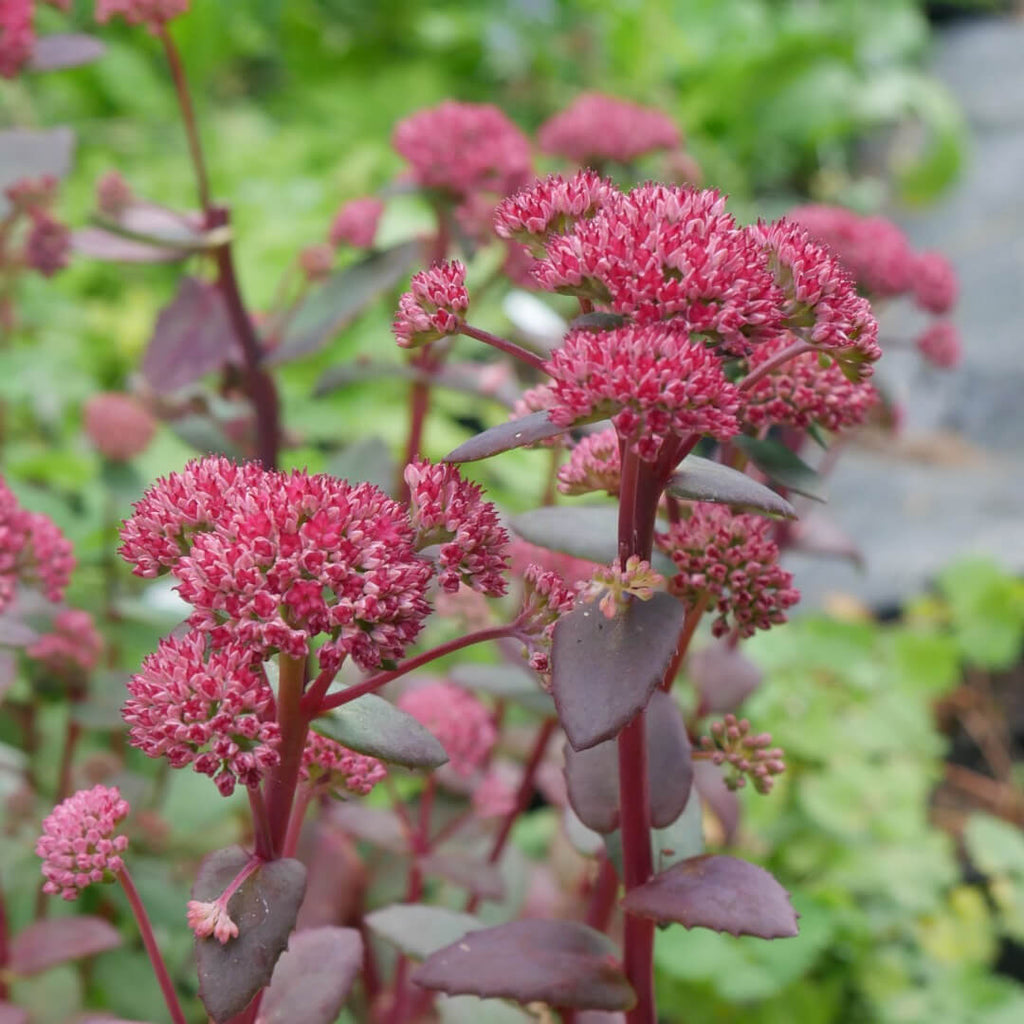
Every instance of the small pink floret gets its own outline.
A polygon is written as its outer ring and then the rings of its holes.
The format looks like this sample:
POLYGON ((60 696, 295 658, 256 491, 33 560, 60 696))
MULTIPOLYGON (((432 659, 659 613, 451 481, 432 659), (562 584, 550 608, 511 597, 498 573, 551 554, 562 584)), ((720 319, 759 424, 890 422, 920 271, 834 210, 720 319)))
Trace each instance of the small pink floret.
POLYGON ((352 200, 342 206, 335 216, 329 232, 329 243, 335 247, 346 244, 356 248, 370 248, 373 244, 379 221, 384 209, 384 203, 371 197, 365 197, 352 200))
POLYGON ((458 332, 469 305, 469 297, 465 284, 466 268, 461 262, 454 260, 437 264, 412 276, 410 289, 401 296, 392 329, 399 345, 406 348, 417 347, 458 332))

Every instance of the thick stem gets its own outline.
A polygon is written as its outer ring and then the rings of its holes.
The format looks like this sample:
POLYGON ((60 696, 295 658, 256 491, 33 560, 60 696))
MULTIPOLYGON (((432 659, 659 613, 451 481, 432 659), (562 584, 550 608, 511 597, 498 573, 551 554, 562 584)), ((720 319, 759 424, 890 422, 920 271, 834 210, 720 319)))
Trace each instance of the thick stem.
POLYGON ((469 324, 463 323, 458 332, 471 338, 481 341, 525 363, 538 371, 544 372, 546 362, 544 358, 512 342, 483 330, 473 327, 469 324))
MULTIPOLYGON (((225 301, 232 326, 242 351, 245 364, 246 387, 254 409, 256 424, 256 449, 259 460, 265 469, 276 469, 280 442, 279 401, 274 381, 261 366, 264 351, 242 298, 233 259, 232 244, 229 240, 214 251, 218 272, 217 285, 225 301)), ((207 211, 206 228, 228 227, 230 220, 229 211, 224 207, 214 207, 207 211)))
POLYGON ((256 849, 269 851, 273 845, 263 793, 261 789, 247 787, 247 793, 251 809, 255 842, 256 849))
POLYGON ((282 855, 310 719, 302 712, 301 701, 305 675, 305 658, 288 656, 282 653, 279 657, 279 673, 277 703, 277 718, 281 736, 279 748, 280 762, 265 782, 268 826, 271 848, 268 852, 257 847, 257 855, 265 859, 276 859, 282 855))
POLYGON ((305 710, 313 717, 345 704, 367 693, 371 692, 404 675, 428 663, 469 646, 486 641, 501 639, 516 635, 513 624, 486 628, 442 644, 404 662, 394 669, 379 673, 362 682, 323 699, 316 708, 305 707, 305 710))
POLYGON ((156 942, 148 915, 127 869, 123 867, 116 875, 126 895, 135 918, 147 953, 164 997, 169 1012, 174 1024, 186 1024, 186 1020, 159 948, 156 942))
POLYGON ((173 80, 181 112, 187 138, 191 160, 196 176, 200 204, 203 211, 208 211, 212 205, 208 178, 198 130, 197 120, 191 98, 184 69, 179 52, 166 27, 160 24, 157 33, 162 42, 173 80))

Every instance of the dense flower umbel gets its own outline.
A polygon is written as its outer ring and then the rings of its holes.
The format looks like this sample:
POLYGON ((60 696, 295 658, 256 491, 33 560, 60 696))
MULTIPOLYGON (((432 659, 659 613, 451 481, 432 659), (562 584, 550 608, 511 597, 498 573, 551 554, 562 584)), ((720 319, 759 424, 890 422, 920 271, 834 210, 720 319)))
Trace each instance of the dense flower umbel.
POLYGON ((591 218, 616 191, 612 183, 592 170, 584 169, 568 179, 554 174, 523 189, 499 203, 494 212, 494 229, 500 237, 520 242, 528 246, 535 256, 543 256, 548 236, 566 234, 578 220, 591 218))
POLYGON ((4 481, 0 476, 0 612, 7 608, 13 598, 18 582, 40 585, 51 602, 61 600, 75 563, 71 545, 54 523, 43 514, 30 512, 22 508, 4 481))
POLYGON ((950 321, 942 320, 932 324, 917 337, 915 344, 920 354, 935 366, 944 369, 951 369, 960 363, 962 352, 960 336, 956 327, 950 321))
POLYGON ((71 233, 67 227, 47 212, 40 210, 33 210, 30 215, 30 226, 25 239, 24 252, 24 262, 42 276, 49 278, 68 265, 71 245, 71 233))
POLYGON ((507 591, 508 552, 509 535, 501 525, 494 504, 484 500, 480 486, 463 479, 453 465, 418 462, 405 467, 404 478, 410 492, 410 512, 418 550, 439 543, 440 584, 445 591, 455 592, 461 582, 488 596, 500 596, 507 591))
POLYGON ((303 752, 300 777, 311 784, 323 783, 333 789, 344 789, 363 795, 370 793, 376 784, 386 777, 387 771, 383 764, 375 758, 352 751, 333 740, 314 732, 309 732, 303 752))
POLYGON ((726 381, 720 361, 712 350, 661 324, 642 327, 629 326, 602 332, 583 330, 570 331, 545 368, 553 379, 549 386, 554 400, 548 413, 553 422, 565 425, 611 416, 620 437, 630 443, 642 459, 656 460, 664 441, 697 433, 727 439, 738 431, 739 395, 736 386, 726 381))
POLYGON ((109 880, 123 868, 122 854, 129 843, 125 836, 115 834, 117 825, 129 813, 129 805, 121 797, 118 789, 97 785, 91 789, 79 791, 59 804, 43 822, 43 832, 36 844, 35 853, 43 859, 42 872, 46 879, 42 890, 51 895, 59 895, 66 900, 74 900, 88 885, 109 880))
POLYGON ((440 570, 443 584, 462 579, 485 593, 503 593, 506 537, 490 504, 482 500, 479 489, 461 480, 454 468, 416 465, 413 508, 397 503, 371 484, 354 485, 322 474, 268 472, 254 464, 239 467, 222 458, 212 456, 189 464, 184 471, 157 482, 136 505, 135 514, 123 525, 121 553, 141 576, 154 576, 169 569, 178 580, 180 596, 195 607, 189 623, 208 634, 215 647, 237 640, 258 660, 280 651, 299 658, 307 654, 314 636, 326 637, 317 650, 321 668, 332 671, 348 656, 368 671, 401 656, 417 635, 430 608, 425 596, 436 566, 417 547, 441 542, 440 570))
POLYGON ((120 14, 131 25, 145 25, 151 28, 155 28, 188 11, 191 0, 96 0, 95 18, 99 23, 103 23, 120 14))
POLYGON ((33 0, 5 0, 0 6, 0 76, 14 78, 31 56, 35 40, 33 25, 33 0))
POLYGON ((437 264, 412 276, 409 290, 401 296, 392 329, 399 346, 409 348, 418 347, 436 340, 446 335, 457 333, 463 322, 462 318, 468 308, 469 299, 465 284, 466 269, 462 263, 456 260, 437 264))
POLYGON ((475 696, 448 682, 433 682, 406 691, 398 700, 398 707, 418 720, 435 735, 447 753, 451 767, 460 776, 467 777, 479 770, 487 760, 496 741, 497 733, 490 712, 475 696))
POLYGON ((372 246, 384 205, 380 200, 370 197, 365 197, 352 200, 343 205, 334 218, 329 233, 329 242, 336 247, 344 243, 357 248, 368 248, 372 246))
POLYGON ((148 446, 156 430, 156 422, 147 410, 131 395, 115 392, 102 392, 92 396, 85 405, 83 412, 83 426, 89 438, 103 456, 114 461, 127 461, 144 451, 148 446))
POLYGON ((878 326, 868 301, 857 293, 854 280, 827 247, 815 241, 800 224, 783 220, 771 224, 759 223, 748 230, 769 254, 776 279, 786 296, 785 325, 816 346, 828 351, 845 364, 853 367, 858 375, 868 376, 871 371, 869 364, 881 356, 878 344, 878 326))
POLYGON ((661 149, 671 149, 681 144, 681 135, 675 124, 661 112, 599 93, 587 93, 580 96, 565 110, 555 115, 542 125, 538 133, 539 146, 546 152, 564 156, 581 164, 610 160, 626 163, 646 153, 661 149))
POLYGON ((94 669, 99 661, 103 646, 102 638, 96 628, 92 617, 88 612, 78 609, 64 609, 55 616, 51 632, 40 636, 25 650, 29 657, 39 662, 49 671, 61 677, 75 676, 86 674, 94 669))
POLYGON ((621 482, 621 458, 618 434, 613 428, 585 436, 571 451, 568 460, 558 471, 558 487, 563 494, 576 495, 603 490, 613 497, 618 494, 621 482))
POLYGON ((436 107, 420 111, 397 124, 392 137, 394 148, 410 163, 414 179, 420 186, 443 191, 461 200, 475 192, 487 192, 503 197, 523 185, 532 174, 529 143, 525 135, 494 105, 445 101, 436 107))
MULTIPOLYGON (((789 360, 756 382, 751 388, 744 391, 742 419, 755 428, 771 425, 786 425, 805 429, 815 423, 833 432, 857 426, 864 422, 870 410, 878 400, 878 393, 869 381, 850 381, 834 361, 816 352, 805 352, 789 360)), ((755 370, 787 347, 790 340, 782 338, 757 347, 748 360, 749 371, 755 370)))
POLYGON ((550 238, 546 256, 535 264, 534 276, 542 289, 576 295, 644 324, 669 318, 678 332, 699 334, 728 353, 744 355, 754 341, 779 333, 783 299, 770 271, 767 255, 748 231, 739 227, 725 209, 725 199, 717 191, 649 184, 636 188, 626 195, 612 194, 592 218, 578 221, 568 235, 550 238))
POLYGON ((771 735, 767 733, 751 735, 749 720, 737 720, 734 714, 727 714, 723 720, 714 722, 711 727, 711 736, 701 737, 700 748, 709 754, 711 762, 725 768, 724 782, 732 790, 744 787, 748 776, 759 793, 766 794, 774 787, 774 777, 785 771, 784 750, 771 747, 771 735))
POLYGON ((273 694, 261 672, 253 667, 252 653, 235 644, 209 652, 206 636, 194 630, 182 638, 165 638, 128 683, 129 698, 122 709, 131 744, 151 757, 166 757, 172 767, 181 768, 191 764, 196 772, 212 776, 220 792, 230 796, 237 783, 255 788, 267 771, 278 763, 279 728, 272 718, 273 694))
POLYGON ((912 287, 916 304, 924 310, 939 315, 947 314, 955 305, 958 295, 958 282, 955 270, 946 258, 940 252, 927 251, 919 254, 915 263, 912 287))
POLYGON ((791 586, 792 576, 778 565, 779 550, 771 537, 772 522, 753 514, 734 515, 726 506, 709 503, 694 503, 688 518, 672 524, 668 532, 656 536, 657 545, 671 557, 679 572, 669 580, 669 590, 692 608, 701 600, 708 600, 708 610, 719 613, 712 626, 714 636, 724 636, 734 627, 743 638, 786 620, 785 611, 799 600, 799 593, 791 586))
POLYGON ((579 589, 577 585, 568 585, 557 572, 544 569, 538 565, 529 565, 523 574, 523 596, 521 609, 515 621, 517 635, 526 647, 531 668, 545 677, 550 671, 550 653, 555 625, 560 617, 572 610, 579 589))

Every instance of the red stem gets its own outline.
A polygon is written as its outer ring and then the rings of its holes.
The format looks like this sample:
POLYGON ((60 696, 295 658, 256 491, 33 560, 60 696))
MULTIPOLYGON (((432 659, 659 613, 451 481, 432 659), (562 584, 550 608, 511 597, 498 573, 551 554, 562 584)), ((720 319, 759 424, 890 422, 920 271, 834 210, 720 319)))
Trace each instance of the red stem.
POLYGON ((602 932, 607 932, 616 903, 619 887, 619 881, 614 864, 606 854, 601 857, 597 878, 593 885, 586 920, 588 925, 602 932))
POLYGON ((516 358, 537 370, 543 372, 547 361, 542 357, 512 342, 484 330, 473 327, 469 324, 463 323, 459 329, 459 333, 487 344, 496 349, 516 358))
POLYGON ((71 778, 74 750, 81 733, 81 729, 73 716, 74 709, 78 706, 78 702, 72 702, 69 710, 70 714, 66 727, 65 738, 58 778, 58 787, 55 803, 59 804, 69 795, 71 787, 71 778))
POLYGON ((759 366, 739 383, 739 391, 747 390, 768 374, 793 358, 806 352, 815 351, 815 347, 803 340, 798 340, 759 366))
POLYGON ((389 682, 435 660, 474 644, 509 637, 515 635, 514 625, 503 625, 483 629, 449 641, 408 660, 394 669, 379 673, 360 683, 345 689, 322 700, 317 709, 303 708, 307 713, 312 712, 312 717, 343 705, 365 694, 380 688, 389 682))
POLYGON ((145 947, 164 997, 169 1012, 174 1024, 186 1024, 186 1020, 159 948, 156 942, 148 915, 126 867, 122 868, 116 875, 125 892, 134 915, 145 947))
POLYGON ((662 680, 661 687, 665 692, 669 692, 687 651, 697 627, 704 613, 710 596, 709 592, 704 591, 694 606, 688 609, 682 626, 676 650, 662 680))

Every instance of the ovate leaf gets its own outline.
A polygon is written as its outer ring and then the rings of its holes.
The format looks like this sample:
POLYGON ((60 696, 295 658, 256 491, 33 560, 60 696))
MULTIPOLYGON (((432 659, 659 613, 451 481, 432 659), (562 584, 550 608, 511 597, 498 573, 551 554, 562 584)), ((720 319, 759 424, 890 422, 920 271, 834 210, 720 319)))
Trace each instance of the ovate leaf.
POLYGON ((796 518, 796 511, 790 503, 775 491, 756 481, 744 473, 714 461, 691 455, 686 458, 671 478, 666 489, 667 493, 683 499, 727 504, 786 518, 796 518))
POLYGON ((97 37, 81 33, 57 33, 40 37, 35 42, 28 67, 35 71, 49 71, 77 67, 93 62, 105 53, 106 45, 97 37))
POLYGON ((78 916, 59 919, 46 919, 33 923, 16 935, 11 944, 7 968, 21 977, 34 975, 62 963, 98 954, 119 947, 122 938, 115 927, 102 918, 91 916, 78 916))
POLYGON ((790 449, 780 441, 772 438, 760 439, 744 436, 733 438, 733 444, 747 455, 754 464, 773 482, 792 491, 818 501, 827 501, 823 481, 819 474, 804 462, 790 449))
POLYGON ((483 923, 475 916, 443 908, 419 904, 394 904, 368 914, 365 918, 366 925, 376 934, 390 942, 404 954, 421 959, 461 939, 469 933, 484 929, 483 923))
POLYGON ((442 461, 450 463, 463 463, 481 460, 506 451, 526 446, 566 433, 572 426, 559 426, 550 420, 547 412, 542 410, 495 426, 476 435, 445 456, 442 461))
POLYGON ((689 656, 686 663, 686 671, 700 696, 700 711, 701 715, 714 714, 723 714, 735 711, 761 684, 763 673, 746 655, 725 640, 718 640, 689 656))

